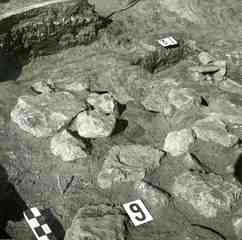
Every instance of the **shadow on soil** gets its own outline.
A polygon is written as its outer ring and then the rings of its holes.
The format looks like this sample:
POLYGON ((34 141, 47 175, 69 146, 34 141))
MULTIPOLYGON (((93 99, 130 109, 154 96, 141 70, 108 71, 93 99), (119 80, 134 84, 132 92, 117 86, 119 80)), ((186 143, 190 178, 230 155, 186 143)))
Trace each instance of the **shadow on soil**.
POLYGON ((5 238, 11 239, 5 231, 5 227, 6 227, 9 220, 13 221, 14 222, 21 221, 23 218, 23 213, 27 208, 27 206, 12 184, 8 181, 8 175, 6 171, 3 166, 0 165, 0 239, 5 238))
POLYGON ((16 56, 7 56, 0 53, 0 82, 15 80, 16 80, 21 73, 22 71, 22 66, 16 56))
POLYGON ((48 223, 49 226, 53 232, 55 237, 59 240, 63 240, 65 235, 65 231, 61 224, 58 220, 54 215, 51 210, 52 209, 46 209, 42 211, 41 212, 45 218, 48 223))
POLYGON ((242 185, 242 155, 241 153, 238 157, 236 162, 234 166, 234 176, 242 185))

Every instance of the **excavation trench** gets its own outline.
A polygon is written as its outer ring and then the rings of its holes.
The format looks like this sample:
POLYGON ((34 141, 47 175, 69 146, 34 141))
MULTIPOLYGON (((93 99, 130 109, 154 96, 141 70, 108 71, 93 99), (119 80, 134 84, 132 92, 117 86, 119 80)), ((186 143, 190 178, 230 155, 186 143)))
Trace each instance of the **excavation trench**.
POLYGON ((94 6, 90 5, 87 0, 78 1, 76 0, 60 0, 56 1, 50 1, 7 14, 3 15, 0 19, 0 53, 1 81, 13 80, 17 78, 21 72, 21 68, 35 58, 39 56, 53 54, 65 49, 79 45, 87 45, 96 40, 99 30, 107 26, 110 20, 101 16, 95 11, 94 6))

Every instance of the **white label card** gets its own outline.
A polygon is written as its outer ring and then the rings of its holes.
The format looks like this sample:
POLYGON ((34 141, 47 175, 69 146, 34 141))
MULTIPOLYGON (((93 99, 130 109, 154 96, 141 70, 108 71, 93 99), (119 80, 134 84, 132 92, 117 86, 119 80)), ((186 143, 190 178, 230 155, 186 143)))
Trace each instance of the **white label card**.
POLYGON ((172 37, 166 37, 168 38, 164 38, 157 41, 164 47, 173 46, 178 44, 178 42, 172 37))
POLYGON ((125 210, 129 216, 131 220, 135 226, 138 226, 145 223, 149 222, 153 220, 153 218, 146 207, 145 206, 141 200, 136 200, 131 202, 123 204, 123 206, 125 210))

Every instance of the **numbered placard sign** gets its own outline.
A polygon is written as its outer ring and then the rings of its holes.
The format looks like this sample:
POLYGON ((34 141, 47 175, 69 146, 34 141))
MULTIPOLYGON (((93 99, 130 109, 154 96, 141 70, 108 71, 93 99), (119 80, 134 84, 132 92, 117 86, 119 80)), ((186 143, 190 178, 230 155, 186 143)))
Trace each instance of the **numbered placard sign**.
POLYGON ((173 46, 178 44, 178 42, 172 37, 168 37, 158 40, 159 44, 160 44, 164 47, 173 46))
POLYGON ((138 226, 145 223, 149 222, 153 220, 153 218, 146 207, 145 206, 141 200, 136 200, 131 202, 123 204, 123 206, 125 210, 129 216, 131 220, 135 226, 138 226))

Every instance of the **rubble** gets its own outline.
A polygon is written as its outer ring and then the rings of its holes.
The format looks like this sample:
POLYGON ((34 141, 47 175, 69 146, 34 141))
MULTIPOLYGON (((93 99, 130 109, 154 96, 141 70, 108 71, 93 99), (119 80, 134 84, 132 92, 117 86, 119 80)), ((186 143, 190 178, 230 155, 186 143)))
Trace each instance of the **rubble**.
POLYGON ((164 147, 163 145, 163 150, 169 153, 173 156, 178 156, 188 152, 189 148, 194 142, 195 141, 194 134, 191 129, 183 129, 179 131, 175 131, 168 133, 168 134, 165 140, 164 147))
POLYGON ((92 93, 88 96, 87 101, 90 105, 91 105, 96 109, 98 109, 106 114, 114 113, 116 107, 116 103, 111 95, 112 94, 107 93, 103 94, 92 93))
POLYGON ((143 179, 147 170, 158 168, 160 165, 160 161, 164 154, 163 152, 153 148, 149 146, 135 145, 124 145, 120 146, 115 146, 110 149, 106 156, 101 170, 98 176, 97 181, 99 186, 104 189, 109 188, 113 185, 111 184, 126 182, 138 181, 143 179))
POLYGON ((21 129, 31 134, 36 137, 46 137, 51 135, 57 132, 61 128, 69 123, 76 114, 86 109, 85 103, 79 101, 71 94, 67 92, 58 92, 51 94, 41 94, 37 96, 32 96, 28 95, 19 97, 16 105, 11 113, 11 117, 12 121, 16 123, 21 129))
POLYGON ((78 140, 71 135, 67 130, 63 130, 63 131, 57 134, 51 139, 51 143, 50 147, 53 154, 60 157, 62 160, 66 162, 73 161, 81 159, 85 159, 87 156, 86 152, 82 149, 85 149, 85 145, 79 140, 78 140))
POLYGON ((231 147, 237 143, 239 139, 238 137, 232 134, 228 133, 226 129, 226 125, 221 121, 209 117, 206 118, 201 120, 196 121, 193 126, 192 128, 193 130, 196 134, 196 136, 204 141, 210 142, 211 141, 222 145, 225 147, 231 147))
POLYGON ((199 52, 198 58, 201 64, 206 65, 213 62, 215 60, 214 57, 212 57, 208 52, 204 52, 204 51, 200 53, 199 52))
POLYGON ((160 206, 167 207, 169 203, 169 198, 168 194, 166 194, 159 189, 152 186, 144 181, 139 181, 134 184, 134 188, 142 199, 146 200, 147 202, 153 206, 160 206))
POLYGON ((208 64, 210 65, 194 66, 189 68, 189 71, 194 72, 202 73, 204 74, 209 73, 213 73, 219 71, 219 67, 215 65, 212 65, 208 64))
POLYGON ((197 92, 195 90, 187 88, 179 88, 181 89, 172 88, 168 94, 168 99, 169 103, 176 107, 178 109, 190 109, 194 106, 196 107, 200 106, 201 102, 201 98, 197 92))
POLYGON ((187 171, 174 178, 176 179, 172 188, 172 191, 178 201, 184 201, 184 205, 185 204, 192 206, 195 211, 206 218, 215 218, 219 213, 226 212, 230 212, 232 204, 235 202, 234 195, 241 193, 241 188, 234 183, 222 180, 222 178, 213 174, 206 176, 201 176, 197 174, 187 171))
POLYGON ((84 111, 78 114, 73 123, 72 129, 77 131, 79 135, 80 136, 86 138, 97 138, 106 137, 110 136, 115 126, 116 120, 115 114, 111 114, 107 115, 99 110, 91 110, 89 111, 84 111))
POLYGON ((54 92, 55 88, 54 83, 51 81, 50 81, 46 80, 48 81, 43 81, 34 83, 32 86, 31 86, 34 91, 38 93, 46 93, 46 94, 54 92))
POLYGON ((88 238, 91 239, 114 240, 124 240, 126 236, 125 223, 125 216, 122 215, 119 210, 103 204, 91 206, 85 206, 79 209, 79 210, 74 218, 70 227, 67 231, 64 239, 67 240, 78 240, 76 239, 84 240, 88 238))

